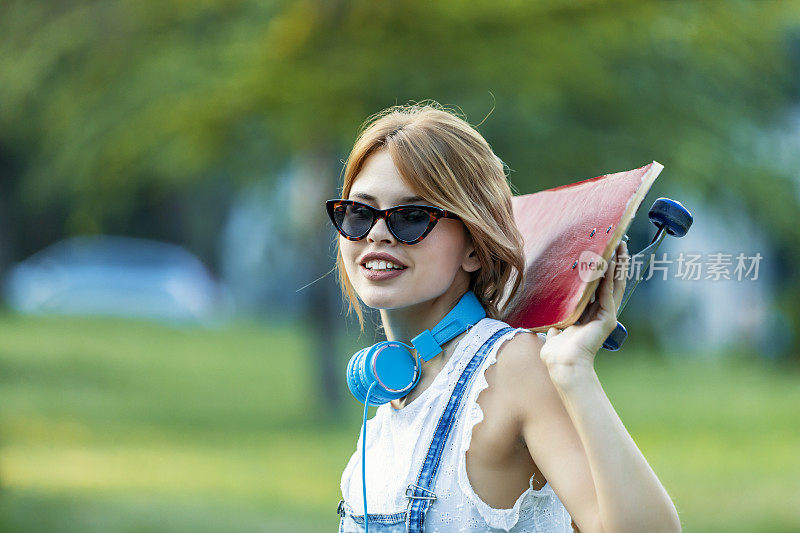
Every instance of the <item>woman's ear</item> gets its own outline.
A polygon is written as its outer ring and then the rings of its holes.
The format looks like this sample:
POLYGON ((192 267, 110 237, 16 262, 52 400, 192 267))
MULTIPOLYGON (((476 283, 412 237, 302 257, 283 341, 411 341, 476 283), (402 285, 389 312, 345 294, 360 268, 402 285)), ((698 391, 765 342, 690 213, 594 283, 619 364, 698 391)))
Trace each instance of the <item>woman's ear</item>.
POLYGON ((465 257, 462 263, 462 268, 467 272, 474 272, 480 269, 481 265, 474 247, 470 241, 468 244, 465 257))

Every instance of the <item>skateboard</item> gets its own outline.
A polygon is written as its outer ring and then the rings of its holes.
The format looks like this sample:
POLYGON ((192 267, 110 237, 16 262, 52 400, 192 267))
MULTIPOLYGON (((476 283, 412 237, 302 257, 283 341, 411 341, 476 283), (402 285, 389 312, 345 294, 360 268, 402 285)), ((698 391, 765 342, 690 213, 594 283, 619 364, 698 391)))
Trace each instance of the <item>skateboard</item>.
MULTIPOLYGON (((508 307, 504 321, 515 327, 522 327, 545 333, 550 327, 565 328, 578 320, 595 291, 611 257, 622 239, 627 240, 626 232, 649 190, 664 167, 654 160, 649 164, 632 170, 600 176, 530 194, 512 197, 512 204, 515 220, 524 240, 525 268, 525 283, 508 307)), ((630 254, 629 265, 641 265, 640 271, 629 271, 622 302, 617 312, 617 317, 651 264, 656 251, 666 235, 681 237, 690 229, 693 219, 691 213, 679 202, 666 198, 657 198, 647 214, 658 230, 649 245, 636 254, 630 254)), ((618 350, 628 335, 620 322, 602 346, 609 350, 618 350)))

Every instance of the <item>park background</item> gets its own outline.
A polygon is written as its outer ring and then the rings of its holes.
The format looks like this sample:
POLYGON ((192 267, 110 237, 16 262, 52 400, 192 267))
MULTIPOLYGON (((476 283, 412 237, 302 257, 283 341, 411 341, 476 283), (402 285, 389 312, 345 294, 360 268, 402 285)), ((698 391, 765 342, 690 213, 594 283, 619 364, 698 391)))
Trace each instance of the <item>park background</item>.
POLYGON ((626 426, 674 500, 686 531, 800 531, 800 268, 800 4, 792 1, 485 1, 242 0, 61 2, 8 0, 0 4, 0 275, 7 279, 19 264, 54 243, 76 236, 115 235, 177 244, 200 259, 226 295, 212 318, 188 322, 23 311, 7 297, 0 318, 0 531, 332 531, 336 527, 340 474, 355 448, 362 410, 344 386, 344 366, 354 350, 379 340, 374 312, 363 335, 347 312, 333 274, 336 236, 324 213, 323 200, 339 196, 344 159, 366 117, 390 105, 433 99, 464 114, 510 168, 509 178, 520 195, 657 161, 666 166, 630 232, 633 252, 650 242, 645 210, 657 195, 680 199, 695 215, 695 224, 686 238, 665 240, 662 251, 762 255, 758 279, 654 279, 642 284, 621 317, 631 335, 621 352, 601 352, 595 362, 600 380, 626 426))

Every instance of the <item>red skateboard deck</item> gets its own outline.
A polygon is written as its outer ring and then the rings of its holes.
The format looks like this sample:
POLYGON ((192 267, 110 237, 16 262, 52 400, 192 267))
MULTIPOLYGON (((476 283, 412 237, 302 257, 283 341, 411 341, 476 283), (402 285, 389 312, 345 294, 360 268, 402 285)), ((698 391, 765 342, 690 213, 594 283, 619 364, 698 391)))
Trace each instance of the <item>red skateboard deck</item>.
POLYGON ((515 327, 522 327, 545 333, 549 327, 565 328, 577 321, 599 283, 601 275, 650 188, 663 168, 661 164, 654 162, 633 170, 600 176, 531 194, 512 197, 512 204, 516 223, 523 236, 526 261, 525 283, 506 313, 505 321, 515 327))

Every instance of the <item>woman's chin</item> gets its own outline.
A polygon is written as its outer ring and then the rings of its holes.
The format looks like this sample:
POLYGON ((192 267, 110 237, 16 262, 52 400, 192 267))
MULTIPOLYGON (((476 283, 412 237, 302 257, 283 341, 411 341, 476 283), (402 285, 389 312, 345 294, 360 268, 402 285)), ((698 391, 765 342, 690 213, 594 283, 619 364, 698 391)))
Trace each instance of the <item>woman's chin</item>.
POLYGON ((398 303, 397 299, 371 299, 369 300, 362 300, 366 306, 375 310, 392 309, 404 306, 398 303))
POLYGON ((359 293, 359 297, 364 305, 370 308, 378 310, 383 309, 391 309, 405 306, 407 301, 407 294, 401 290, 382 289, 378 290, 368 290, 363 293, 359 293))

